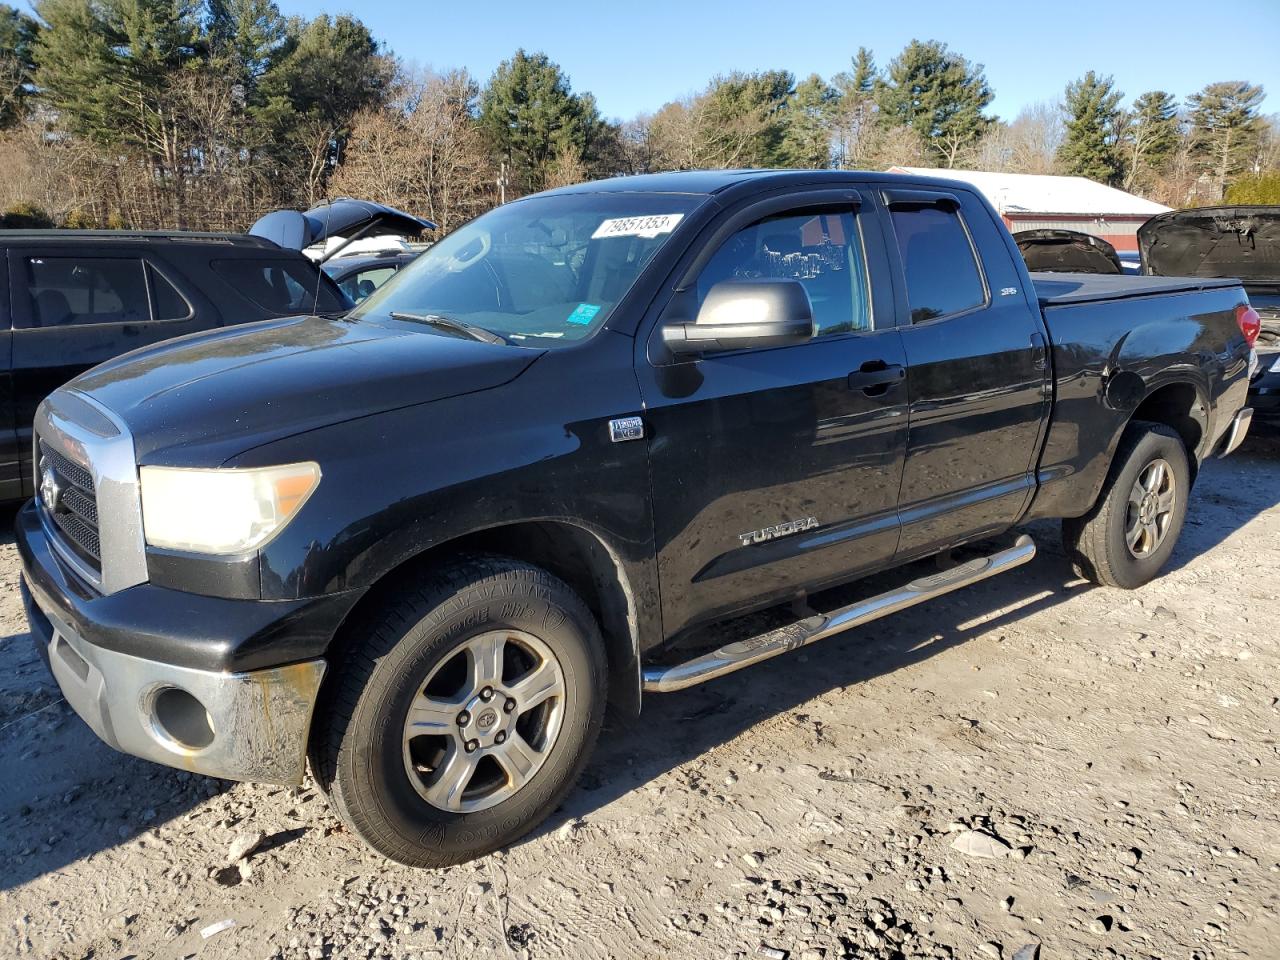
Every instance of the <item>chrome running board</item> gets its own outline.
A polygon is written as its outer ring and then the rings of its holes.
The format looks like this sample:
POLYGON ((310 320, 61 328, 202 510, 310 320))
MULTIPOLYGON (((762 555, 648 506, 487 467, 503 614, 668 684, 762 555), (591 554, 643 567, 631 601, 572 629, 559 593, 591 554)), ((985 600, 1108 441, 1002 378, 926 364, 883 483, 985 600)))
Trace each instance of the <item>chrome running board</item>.
POLYGON ((643 690, 647 692, 672 692, 681 690, 813 643, 832 635, 880 618, 1007 571, 1031 561, 1037 553, 1032 537, 1024 534, 1010 547, 985 557, 979 557, 938 573, 918 578, 901 587, 824 615, 818 614, 745 640, 735 642, 685 662, 673 665, 646 667, 643 672, 643 690))

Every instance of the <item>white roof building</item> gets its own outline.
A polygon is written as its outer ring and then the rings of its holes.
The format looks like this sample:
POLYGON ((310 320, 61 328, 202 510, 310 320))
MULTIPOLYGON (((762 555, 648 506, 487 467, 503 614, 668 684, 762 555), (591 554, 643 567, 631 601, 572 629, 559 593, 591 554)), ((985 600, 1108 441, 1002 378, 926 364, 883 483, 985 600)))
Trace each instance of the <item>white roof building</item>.
POLYGON ((957 180, 977 188, 998 211, 1011 231, 1052 228, 1077 230, 1102 237, 1110 242, 1119 250, 1136 250, 1136 229, 1148 219, 1171 208, 1083 177, 1002 173, 997 172, 894 166, 889 171, 957 180))

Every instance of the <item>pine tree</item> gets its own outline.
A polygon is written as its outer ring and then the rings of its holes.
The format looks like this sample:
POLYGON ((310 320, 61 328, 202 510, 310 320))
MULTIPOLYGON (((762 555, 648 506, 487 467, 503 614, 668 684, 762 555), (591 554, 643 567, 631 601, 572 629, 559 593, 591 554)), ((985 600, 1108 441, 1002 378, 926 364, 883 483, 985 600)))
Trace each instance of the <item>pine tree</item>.
POLYGON ((13 126, 25 116, 32 89, 31 84, 35 69, 34 50, 39 30, 39 23, 27 14, 0 2, 0 130, 13 126))
POLYGON ((838 101, 838 92, 816 73, 797 85, 787 104, 784 128, 780 150, 782 158, 787 166, 806 168, 825 168, 831 165, 834 111, 838 101))
POLYGON ((480 103, 480 122, 496 159, 510 164, 510 180, 522 193, 544 189, 554 175, 561 176, 564 169, 576 163, 591 165, 605 130, 593 98, 574 95, 568 79, 559 66, 542 53, 530 54, 519 48, 511 59, 500 64, 482 93, 480 103))
POLYGON ((1257 113, 1264 96, 1263 88, 1243 81, 1224 81, 1209 84, 1199 92, 1188 98, 1189 116, 1193 149, 1206 171, 1212 174, 1220 196, 1225 193, 1229 181, 1235 175, 1249 170, 1264 130, 1264 124, 1257 113))
POLYGON ((1165 170, 1177 148, 1181 132, 1176 99, 1172 94, 1158 90, 1144 93, 1135 99, 1133 108, 1127 119, 1123 139, 1125 163, 1124 188, 1128 191, 1138 185, 1148 185, 1152 178, 1165 170))
POLYGON ((875 88, 880 72, 869 49, 860 46, 851 62, 851 70, 838 73, 831 79, 837 95, 833 104, 835 164, 843 169, 865 165, 875 116, 875 88))
POLYGON ((1065 174, 1087 177, 1096 181, 1109 184, 1119 179, 1122 164, 1117 145, 1118 127, 1122 114, 1119 106, 1124 94, 1114 89, 1113 79, 1088 71, 1084 77, 1067 85, 1064 104, 1066 135, 1057 155, 1058 164, 1065 174))
POLYGON ((876 98, 881 124, 906 126, 914 132, 923 147, 939 161, 952 167, 963 151, 974 146, 994 121, 982 113, 992 102, 994 95, 986 80, 983 65, 974 64, 937 41, 921 42, 914 39, 889 65, 886 78, 876 84, 876 98))

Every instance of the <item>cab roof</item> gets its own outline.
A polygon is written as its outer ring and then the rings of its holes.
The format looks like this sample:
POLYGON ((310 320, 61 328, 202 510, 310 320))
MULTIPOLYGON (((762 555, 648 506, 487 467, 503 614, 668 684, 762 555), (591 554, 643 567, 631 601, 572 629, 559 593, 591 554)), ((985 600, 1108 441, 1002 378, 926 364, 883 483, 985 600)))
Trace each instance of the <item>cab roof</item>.
POLYGON ((955 180, 906 174, 847 170, 797 169, 734 169, 730 170, 697 170, 635 175, 586 182, 545 192, 537 195, 638 192, 713 195, 734 191, 739 188, 763 189, 810 184, 866 183, 892 185, 910 185, 949 190, 962 189, 971 190, 970 185, 955 180))

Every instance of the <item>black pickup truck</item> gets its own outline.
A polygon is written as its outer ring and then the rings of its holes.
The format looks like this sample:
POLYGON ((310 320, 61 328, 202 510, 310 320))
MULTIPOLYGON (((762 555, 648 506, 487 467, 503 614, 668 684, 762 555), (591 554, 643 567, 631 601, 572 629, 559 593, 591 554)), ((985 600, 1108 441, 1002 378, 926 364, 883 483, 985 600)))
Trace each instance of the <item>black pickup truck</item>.
POLYGON ((668 174, 593 183, 510 202, 449 235, 345 318, 294 318, 195 335, 104 364, 51 395, 37 414, 38 494, 16 519, 30 623, 68 700, 102 739, 125 752, 215 776, 289 783, 301 780, 306 762, 349 826, 385 856, 414 865, 453 864, 506 844, 535 827, 570 790, 600 729, 605 704, 635 712, 643 694, 680 690, 1018 566, 1034 557, 1035 544, 1012 528, 1033 518, 1064 518, 1064 538, 1082 573, 1102 584, 1136 588, 1158 574, 1178 537, 1199 463, 1238 446, 1250 422, 1244 403, 1256 321, 1238 281, 1027 273, 1014 241, 981 196, 959 183, 894 175, 744 171, 668 174), (974 555, 847 608, 817 611, 804 600, 824 588, 964 546, 974 555), (696 628, 790 601, 795 622, 717 649, 684 651, 696 628))

